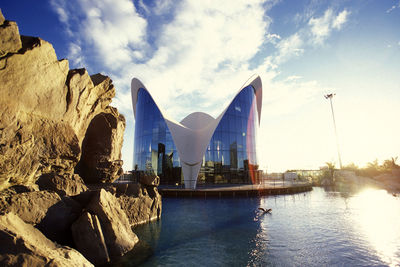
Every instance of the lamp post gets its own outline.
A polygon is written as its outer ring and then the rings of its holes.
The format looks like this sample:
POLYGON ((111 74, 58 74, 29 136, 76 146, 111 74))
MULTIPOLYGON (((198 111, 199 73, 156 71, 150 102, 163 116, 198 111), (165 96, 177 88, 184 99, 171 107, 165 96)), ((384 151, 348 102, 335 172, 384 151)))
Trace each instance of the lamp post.
POLYGON ((342 169, 342 163, 340 153, 338 138, 337 132, 335 119, 333 107, 332 100, 333 96, 337 94, 331 93, 323 96, 325 97, 325 98, 330 100, 330 103, 332 115, 334 128, 336 140, 337 149, 338 157, 339 161, 340 169, 342 169))

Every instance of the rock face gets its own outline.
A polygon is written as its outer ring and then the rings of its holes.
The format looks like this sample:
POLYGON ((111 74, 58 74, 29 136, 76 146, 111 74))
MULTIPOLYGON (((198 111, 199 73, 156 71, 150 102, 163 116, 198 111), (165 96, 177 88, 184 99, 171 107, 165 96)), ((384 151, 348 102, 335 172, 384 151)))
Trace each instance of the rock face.
POLYGON ((5 19, 2 13, 1 8, 0 11, 0 25, 2 25, 4 23, 5 19))
POLYGON ((48 238, 61 244, 73 245, 71 235, 70 226, 80 215, 82 208, 76 201, 68 197, 60 197, 57 193, 48 191, 40 191, 24 192, 18 193, 13 190, 8 190, 11 192, 1 192, 0 199, 4 200, 0 209, 1 213, 8 213, 10 212, 18 216, 26 223, 36 226, 48 238))
POLYGON ((56 173, 48 173, 40 176, 36 183, 39 186, 40 190, 50 190, 56 192, 61 196, 67 195, 72 196, 77 195, 89 189, 87 187, 84 183, 79 175, 77 174, 65 177, 56 173))
POLYGON ((73 245, 73 241, 70 227, 75 220, 80 216, 82 210, 82 206, 72 199, 68 197, 62 197, 61 200, 56 203, 48 209, 45 217, 36 226, 47 238, 60 244, 71 246, 73 245))
POLYGON ((10 197, 8 205, 4 208, 4 212, 11 212, 19 216, 24 222, 29 223, 35 225, 41 222, 50 208, 61 200, 60 196, 56 192, 40 191, 35 191, 33 192, 26 192, 18 194, 13 195, 10 197))
POLYGON ((105 242, 101 227, 98 217, 87 212, 85 212, 80 216, 78 220, 74 222, 72 226, 72 230, 73 238, 78 250, 91 262, 97 265, 106 263, 110 261, 107 248, 105 242))
MULTIPOLYGON (((15 22, 0 19, 0 148, 0 190, 16 184, 31 185, 43 174, 56 173, 68 180, 73 176, 77 164, 83 151, 85 162, 102 164, 101 167, 88 164, 90 168, 89 173, 96 173, 94 169, 101 170, 102 176, 97 180, 92 177, 92 181, 112 181, 116 179, 121 170, 120 152, 125 124, 125 119, 119 114, 117 110, 108 106, 115 94, 115 90, 109 78, 100 74, 91 76, 83 69, 69 70, 68 60, 58 60, 51 44, 39 38, 20 36, 15 22), (107 123, 101 125, 104 130, 103 141, 109 140, 107 150, 96 154, 94 160, 82 147, 89 125, 100 125, 102 121, 107 123)), ((91 152, 96 148, 90 147, 91 152)), ((81 168, 82 173, 87 171, 81 168)))
POLYGON ((140 177, 140 183, 144 185, 151 186, 158 186, 160 184, 160 180, 159 176, 145 173, 145 174, 140 177))
POLYGON ((146 189, 145 187, 138 185, 129 185, 132 187, 138 187, 138 189, 131 188, 127 188, 125 192, 120 191, 118 199, 122 208, 125 212, 129 220, 130 226, 135 226, 155 220, 160 219, 162 210, 161 197, 156 188, 150 188, 146 189), (137 195, 130 193, 138 190, 140 193, 137 195), (149 190, 153 194, 149 194, 149 190))
POLYGON ((0 57, 4 56, 5 55, 9 52, 14 53, 16 52, 22 47, 17 24, 14 22, 5 20, 0 9, 0 36, 2 37, 0 40, 0 57))
POLYGON ((134 247, 135 244, 139 241, 137 236, 132 231, 127 217, 125 213, 121 208, 118 201, 115 196, 103 189, 95 193, 87 207, 90 212, 97 215, 101 224, 106 244, 110 257, 115 258, 123 255, 134 247))
POLYGON ((13 213, 7 213, 7 214, 0 216, 0 265, 3 266, 83 266, 94 266, 78 252, 71 248, 57 245, 48 239, 38 230, 31 225, 26 223, 13 213))
POLYGON ((80 161, 75 169, 82 177, 85 183, 112 182, 122 174, 121 150, 123 141, 123 134, 125 127, 125 119, 115 108, 109 107, 103 112, 95 116, 88 127, 82 146, 82 155, 80 161))
POLYGON ((153 177, 144 177, 141 185, 120 185, 106 184, 114 181, 122 172, 121 150, 126 119, 114 108, 109 106, 115 94, 111 79, 100 74, 90 76, 85 69, 69 70, 68 60, 58 60, 51 44, 39 38, 20 36, 16 23, 5 20, 0 9, 0 266, 93 266, 87 259, 96 264, 104 264, 123 255, 133 248, 138 241, 138 237, 132 232, 131 226, 161 217, 161 198, 156 189, 159 181, 153 177), (65 245, 76 248, 88 258, 86 259, 77 251, 65 245))

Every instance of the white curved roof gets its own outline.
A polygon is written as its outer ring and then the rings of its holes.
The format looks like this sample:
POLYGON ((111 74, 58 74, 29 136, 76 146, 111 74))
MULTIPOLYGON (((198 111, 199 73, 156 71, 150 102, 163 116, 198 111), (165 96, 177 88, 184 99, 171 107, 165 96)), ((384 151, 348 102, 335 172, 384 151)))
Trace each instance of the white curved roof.
MULTIPOLYGON (((250 85, 254 88, 257 102, 258 120, 260 124, 262 103, 262 83, 260 78, 258 75, 254 75, 244 83, 230 103, 221 113, 216 119, 206 113, 200 112, 195 112, 188 115, 179 123, 165 116, 159 107, 159 109, 165 120, 170 131, 179 155, 181 161, 185 184, 185 188, 195 188, 198 174, 201 166, 203 156, 215 130, 227 110, 241 90, 249 85, 250 85)), ((140 88, 144 89, 150 94, 146 88, 137 78, 133 78, 131 84, 132 102, 134 114, 136 119, 136 108, 138 92, 140 88)))

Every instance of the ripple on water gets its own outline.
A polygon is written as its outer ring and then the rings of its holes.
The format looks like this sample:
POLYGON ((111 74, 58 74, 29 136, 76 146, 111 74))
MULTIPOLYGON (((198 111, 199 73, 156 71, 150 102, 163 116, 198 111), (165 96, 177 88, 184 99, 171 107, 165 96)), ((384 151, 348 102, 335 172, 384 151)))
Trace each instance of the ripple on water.
MULTIPOLYGON (((135 229, 140 238, 152 248, 152 254, 141 262, 143 266, 290 266, 400 266, 400 198, 394 199, 390 194, 379 192, 375 197, 381 205, 388 205, 385 212, 378 213, 383 218, 374 220, 391 231, 382 231, 364 220, 372 220, 362 202, 374 196, 363 192, 353 193, 326 192, 320 188, 315 188, 312 192, 294 195, 256 198, 216 199, 164 199, 162 220, 135 229), (272 214, 262 215, 256 211, 258 207, 272 208, 272 214), (373 231, 381 234, 380 238, 374 238, 373 231)), ((130 266, 129 262, 123 265, 130 266)))

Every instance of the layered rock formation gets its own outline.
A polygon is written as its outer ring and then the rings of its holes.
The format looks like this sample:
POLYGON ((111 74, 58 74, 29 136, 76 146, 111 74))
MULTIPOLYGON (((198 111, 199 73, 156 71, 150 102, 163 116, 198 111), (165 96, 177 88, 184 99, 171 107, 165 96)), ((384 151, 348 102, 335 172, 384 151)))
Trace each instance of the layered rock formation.
POLYGON ((149 187, 145 185, 141 184, 121 184, 116 189, 116 193, 118 197, 118 200, 122 208, 125 212, 132 227, 151 221, 155 220, 160 219, 162 210, 161 196, 155 187, 149 187))
POLYGON ((110 260, 102 231, 100 223, 97 216, 93 215, 88 212, 84 212, 77 221, 75 221, 71 227, 72 229, 73 238, 77 246, 77 249, 90 261, 95 264, 101 264, 110 261, 110 260))
POLYGON ((73 175, 76 166, 83 154, 89 168, 90 179, 87 179, 85 168, 80 172, 86 174, 82 178, 86 181, 95 182, 114 181, 121 173, 120 149, 122 145, 125 120, 116 109, 109 106, 115 94, 115 89, 108 77, 98 74, 89 76, 85 69, 69 70, 68 60, 58 60, 51 44, 39 38, 22 36, 19 39, 18 28, 15 23, 4 20, 0 27, 1 44, 0 71, 0 113, 2 117, 0 124, 1 133, 0 138, 0 190, 16 184, 33 184, 42 174, 53 173, 68 175, 73 175), (111 124, 102 128, 105 132, 100 141, 108 141, 107 148, 94 155, 94 159, 90 158, 90 154, 93 150, 93 146, 81 146, 87 134, 93 136, 93 130, 87 131, 90 124, 94 125, 92 129, 98 128, 99 122, 111 124), (96 172, 90 171, 96 168, 102 170, 96 172), (95 167, 99 162, 103 167, 95 167))
POLYGON ((31 225, 26 223, 17 216, 11 213, 7 213, 7 214, 0 216, 0 266, 63 266, 67 267, 74 266, 94 266, 84 257, 74 249, 64 246, 57 245, 48 239, 38 230, 31 225))
POLYGON ((58 60, 51 44, 39 38, 20 36, 16 23, 5 20, 0 9, 0 244, 0 266, 89 266, 106 263, 123 255, 132 249, 139 240, 132 230, 131 226, 161 218, 161 198, 156 189, 157 177, 147 177, 142 185, 110 185, 122 172, 121 150, 126 119, 114 108, 109 106, 115 94, 111 79, 100 74, 90 76, 85 69, 69 70, 68 60, 58 60))
POLYGON ((112 257, 116 257, 121 256, 133 248, 135 244, 139 241, 136 235, 132 231, 127 217, 121 208, 115 196, 103 189, 95 193, 87 207, 90 212, 97 215, 101 223, 105 241, 108 248, 109 255, 112 257))
POLYGON ((122 174, 121 148, 122 148, 123 134, 125 126, 125 119, 115 108, 109 107, 104 111, 95 116, 89 125, 82 146, 82 155, 76 169, 86 183, 105 182, 111 182, 122 174))

